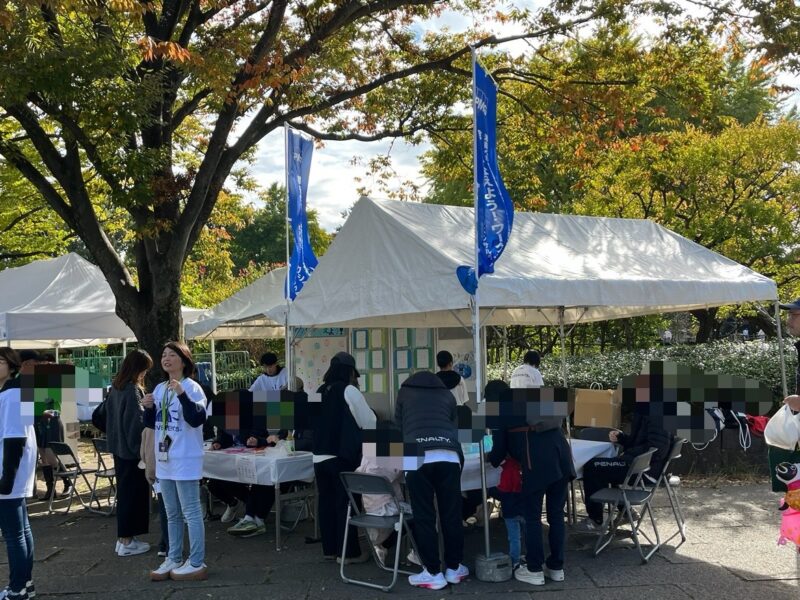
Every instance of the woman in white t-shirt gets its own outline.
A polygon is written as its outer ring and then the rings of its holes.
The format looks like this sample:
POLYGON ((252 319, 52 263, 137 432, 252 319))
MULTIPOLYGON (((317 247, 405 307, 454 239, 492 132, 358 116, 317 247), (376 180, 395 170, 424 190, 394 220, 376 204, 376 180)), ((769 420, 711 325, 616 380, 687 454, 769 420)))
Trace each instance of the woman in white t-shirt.
POLYGON ((168 342, 162 351, 161 366, 169 379, 157 385, 152 394, 146 394, 143 400, 145 426, 155 429, 156 473, 168 519, 169 548, 167 557, 159 567, 151 572, 151 580, 207 580, 207 567, 205 563, 205 534, 199 491, 203 465, 203 440, 202 427, 206 418, 207 401, 201 386, 189 377, 194 373, 194 363, 188 347, 179 342, 168 342), (183 563, 183 551, 184 519, 189 533, 190 557, 183 563))
POLYGON ((10 348, 4 346, 0 351, 0 432, 2 436, 0 447, 0 463, 3 471, 0 475, 0 528, 7 547, 9 570, 9 583, 2 598, 29 598, 35 593, 32 581, 34 546, 26 505, 26 497, 33 496, 37 449, 32 417, 23 418, 18 374, 21 364, 18 354, 10 348))

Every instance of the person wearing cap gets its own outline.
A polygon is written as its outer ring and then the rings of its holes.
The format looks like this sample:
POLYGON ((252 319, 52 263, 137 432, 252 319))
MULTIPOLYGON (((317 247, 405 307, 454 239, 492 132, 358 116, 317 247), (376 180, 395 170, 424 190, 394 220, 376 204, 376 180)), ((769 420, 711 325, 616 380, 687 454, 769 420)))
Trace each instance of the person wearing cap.
POLYGON ((436 354, 437 365, 440 369, 436 374, 455 397, 456 401, 459 406, 466 404, 469 399, 466 385, 462 376, 454 370, 453 365, 454 361, 453 356, 449 351, 443 350, 436 354))
POLYGON ((276 391, 288 388, 287 370, 278 364, 278 356, 270 351, 262 355, 260 362, 263 373, 253 382, 248 391, 276 391))
POLYGON ((318 390, 322 398, 319 419, 313 425, 314 469, 318 492, 319 522, 324 558, 330 560, 345 561, 345 564, 369 560, 369 554, 361 552, 356 527, 349 531, 345 556, 341 556, 343 547, 347 509, 349 501, 339 473, 357 470, 362 460, 362 430, 376 428, 376 417, 358 388, 359 373, 353 356, 345 352, 339 352, 331 360, 330 366, 323 378, 323 384, 318 390))
POLYGON ((534 351, 529 351, 525 353, 523 364, 519 366, 512 372, 510 384, 510 388, 538 388, 544 386, 543 378, 538 368, 540 364, 540 356, 538 352, 534 351))

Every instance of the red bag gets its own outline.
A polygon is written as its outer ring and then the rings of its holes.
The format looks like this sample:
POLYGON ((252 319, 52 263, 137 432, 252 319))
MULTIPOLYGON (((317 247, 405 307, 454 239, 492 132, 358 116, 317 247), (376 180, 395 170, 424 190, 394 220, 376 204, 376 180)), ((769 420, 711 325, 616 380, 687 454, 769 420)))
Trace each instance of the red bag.
POLYGON ((501 492, 516 493, 522 492, 522 479, 521 466, 516 460, 509 456, 505 460, 502 465, 502 470, 499 483, 497 487, 501 492))

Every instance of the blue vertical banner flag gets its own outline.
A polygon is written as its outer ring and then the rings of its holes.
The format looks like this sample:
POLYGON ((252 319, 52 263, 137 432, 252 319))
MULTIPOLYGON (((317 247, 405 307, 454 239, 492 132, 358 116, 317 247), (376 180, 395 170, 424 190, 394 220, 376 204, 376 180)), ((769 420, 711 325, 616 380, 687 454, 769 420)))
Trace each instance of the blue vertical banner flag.
POLYGON ((294 240, 292 252, 289 259, 285 295, 293 301, 316 267, 318 262, 310 243, 306 206, 308 184, 313 148, 312 140, 303 136, 290 128, 287 131, 287 187, 288 203, 287 216, 294 240))
POLYGON ((494 272, 494 264, 500 257, 508 243, 513 223, 513 203, 505 187, 497 165, 496 142, 496 123, 497 87, 494 81, 477 61, 473 59, 473 101, 474 123, 474 179, 476 204, 477 278, 473 267, 467 266, 458 267, 457 276, 463 288, 473 296, 477 289, 479 276, 494 272))

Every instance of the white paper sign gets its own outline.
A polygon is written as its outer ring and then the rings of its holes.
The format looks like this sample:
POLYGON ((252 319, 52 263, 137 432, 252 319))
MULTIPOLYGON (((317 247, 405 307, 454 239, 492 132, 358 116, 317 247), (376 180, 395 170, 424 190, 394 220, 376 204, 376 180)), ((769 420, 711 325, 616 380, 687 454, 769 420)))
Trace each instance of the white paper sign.
POLYGON ((235 457, 237 476, 239 482, 257 484, 256 464, 254 456, 244 455, 239 454, 235 457))
POLYGON ((396 346, 399 348, 404 348, 409 346, 408 337, 408 329, 396 329, 396 346))
POLYGON ((383 347, 383 331, 380 329, 374 329, 370 331, 370 346, 373 348, 379 348, 383 347))
POLYGON ((381 393, 385 392, 385 384, 384 386, 385 375, 381 373, 379 374, 372 374, 370 382, 370 391, 376 393, 381 393))
POLYGON ((401 350, 396 352, 396 368, 399 370, 406 370, 410 368, 408 358, 409 352, 405 350, 401 350))
POLYGON ((429 368, 429 350, 426 348, 422 349, 416 349, 416 368, 421 369, 425 369, 429 368))
POLYGON ((367 331, 363 330, 355 331, 355 348, 362 349, 367 347, 367 331))
POLYGON ((372 350, 371 367, 373 369, 384 369, 384 355, 382 350, 372 350))

